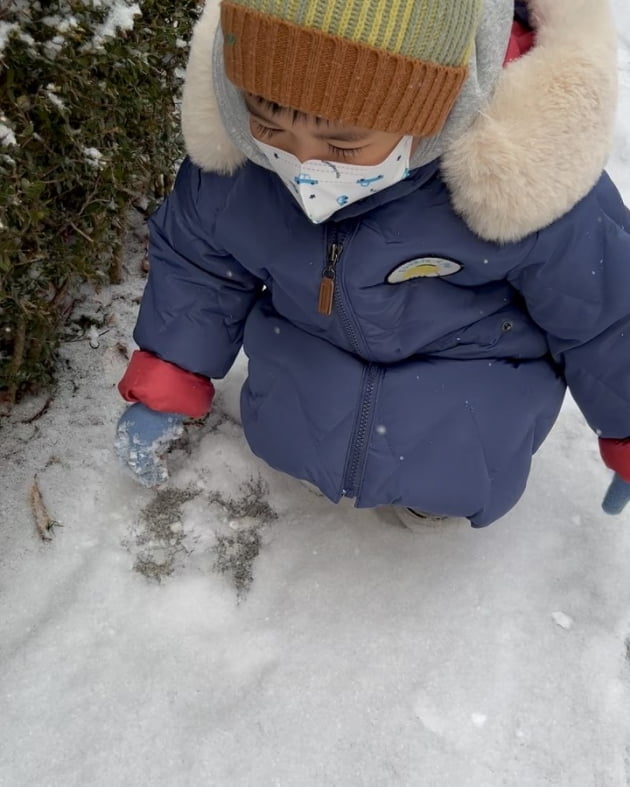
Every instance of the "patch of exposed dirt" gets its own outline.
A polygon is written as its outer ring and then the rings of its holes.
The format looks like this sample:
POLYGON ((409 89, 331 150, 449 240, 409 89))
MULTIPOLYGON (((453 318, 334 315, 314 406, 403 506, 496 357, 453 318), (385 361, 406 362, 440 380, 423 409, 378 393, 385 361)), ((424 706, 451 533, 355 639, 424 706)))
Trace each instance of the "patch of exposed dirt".
POLYGON ((174 572, 177 557, 186 552, 185 543, 185 534, 182 523, 182 505, 200 494, 196 490, 170 488, 158 491, 141 513, 139 525, 132 537, 130 547, 137 551, 133 569, 148 579, 159 582, 174 572))

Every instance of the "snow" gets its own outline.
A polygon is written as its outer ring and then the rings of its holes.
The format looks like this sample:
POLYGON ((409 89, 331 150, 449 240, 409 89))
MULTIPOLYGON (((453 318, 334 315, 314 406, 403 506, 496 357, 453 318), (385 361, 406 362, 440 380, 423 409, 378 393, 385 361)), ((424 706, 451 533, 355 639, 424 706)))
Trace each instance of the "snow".
POLYGON ((46 95, 49 100, 54 105, 60 110, 65 110, 65 104, 61 98, 57 94, 59 89, 54 83, 49 83, 46 87, 46 95))
POLYGON ((43 24, 56 30, 60 33, 67 33, 77 27, 79 23, 75 16, 67 16, 63 17, 56 15, 45 17, 41 20, 43 24))
POLYGON ((93 41, 93 45, 97 48, 103 45, 105 39, 116 36, 119 31, 127 31, 133 29, 135 17, 142 15, 140 7, 137 3, 128 4, 122 0, 116 0, 110 4, 107 17, 103 24, 95 30, 93 41))
POLYGON ((10 127, 0 120, 0 145, 7 146, 15 146, 17 142, 14 131, 10 127))
MULTIPOLYGON (((116 37, 121 32, 125 32, 133 29, 136 18, 143 16, 139 3, 130 3, 125 0, 92 0, 84 5, 90 5, 94 8, 103 8, 107 11, 104 21, 94 27, 92 38, 86 48, 96 50, 103 48, 107 39, 116 37)), ((54 59, 67 42, 66 36, 80 26, 80 20, 70 12, 70 3, 66 9, 62 7, 60 13, 43 17, 41 23, 56 33, 52 38, 44 43, 44 51, 49 58, 54 59)), ((8 22, 0 20, 0 58, 12 33, 30 46, 35 46, 34 38, 22 31, 18 22, 8 22)), ((19 17, 28 18, 31 12, 30 3, 23 0, 11 0, 12 13, 19 17)))
MULTIPOLYGON (((520 504, 499 523, 478 531, 460 523, 410 532, 388 511, 357 511, 347 501, 335 507, 307 487, 268 468, 249 453, 239 426, 238 396, 245 369, 244 358, 218 387, 217 406, 206 424, 193 423, 170 457, 171 481, 160 493, 140 487, 115 464, 112 447, 115 424, 122 407, 115 386, 124 368, 141 285, 142 237, 131 236, 127 253, 128 279, 76 307, 93 325, 63 345, 60 382, 54 396, 28 399, 4 420, 0 450, 2 458, 0 580, 0 786, 123 787, 134 785, 306 786, 417 785, 432 787, 557 787, 623 787, 630 780, 630 514, 608 518, 599 507, 609 476, 598 457, 597 443, 570 398, 557 425, 536 458, 529 486, 520 504), (39 539, 28 497, 35 480, 50 518, 58 521, 46 543, 39 539)), ((630 201, 630 15, 623 0, 616 0, 622 42, 621 107, 611 174, 630 201)))
POLYGON ((59 34, 44 43, 43 47, 47 57, 54 60, 59 52, 61 52, 66 42, 66 40, 63 35, 59 34))
POLYGON ((105 166, 105 162, 103 160, 103 154, 97 149, 93 147, 83 147, 82 149, 86 162, 91 166, 96 169, 101 169, 105 166))
POLYGON ((9 23, 5 21, 0 20, 0 55, 1 55, 6 46, 10 36, 13 32, 18 30, 18 25, 15 23, 9 23))
POLYGON ((555 611, 552 615, 554 622, 563 629, 568 630, 572 627, 573 623, 572 618, 561 611, 555 611))

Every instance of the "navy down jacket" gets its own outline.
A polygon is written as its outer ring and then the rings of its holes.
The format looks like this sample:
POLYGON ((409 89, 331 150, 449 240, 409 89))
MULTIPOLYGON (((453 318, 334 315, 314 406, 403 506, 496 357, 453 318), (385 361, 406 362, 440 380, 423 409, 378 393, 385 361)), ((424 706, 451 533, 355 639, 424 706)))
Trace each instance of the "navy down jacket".
POLYGON ((185 159, 173 191, 150 221, 150 273, 135 333, 139 347, 186 370, 214 379, 225 376, 243 345, 250 365, 241 398, 243 429, 253 451, 277 469, 314 483, 334 502, 347 495, 360 507, 403 505, 438 514, 468 517, 475 526, 487 525, 511 509, 524 490, 532 457, 556 420, 567 383, 590 426, 605 438, 630 436, 630 215, 607 175, 561 220, 517 243, 500 246, 477 238, 453 211, 437 163, 413 171, 407 180, 342 210, 323 225, 310 224, 278 176, 249 162, 232 176, 205 173, 185 159), (318 312, 318 295, 323 276, 335 284, 331 315, 318 312))

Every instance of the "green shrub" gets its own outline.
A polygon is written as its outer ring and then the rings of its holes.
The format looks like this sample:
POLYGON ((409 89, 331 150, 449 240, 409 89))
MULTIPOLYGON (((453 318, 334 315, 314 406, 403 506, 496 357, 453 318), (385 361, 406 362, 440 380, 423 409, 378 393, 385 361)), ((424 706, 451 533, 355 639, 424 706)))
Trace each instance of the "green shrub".
POLYGON ((182 154, 177 107, 191 28, 198 11, 198 0, 8 0, 0 0, 0 396, 11 403, 19 393, 46 385, 53 379, 55 355, 72 291, 79 281, 112 282, 118 278, 125 216, 131 204, 149 204, 170 189, 175 162, 182 154))

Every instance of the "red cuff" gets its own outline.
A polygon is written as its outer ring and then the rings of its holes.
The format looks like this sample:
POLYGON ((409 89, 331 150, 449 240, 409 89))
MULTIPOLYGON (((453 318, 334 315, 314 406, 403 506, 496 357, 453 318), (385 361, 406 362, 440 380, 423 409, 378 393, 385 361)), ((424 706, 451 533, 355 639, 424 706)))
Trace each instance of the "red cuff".
POLYGON ((630 439, 599 438, 600 452, 603 460, 607 467, 614 471, 625 481, 630 483, 630 439))
POLYGON ((210 409, 214 394, 214 387, 208 378, 184 370, 174 364, 162 360, 151 353, 144 351, 134 351, 127 369, 118 386, 120 392, 124 399, 130 402, 139 402, 156 411, 177 413, 195 418, 203 417, 210 409))
POLYGON ((504 61, 504 66, 512 61, 517 59, 528 52, 534 45, 534 33, 521 25, 517 20, 512 23, 511 35, 504 61))

